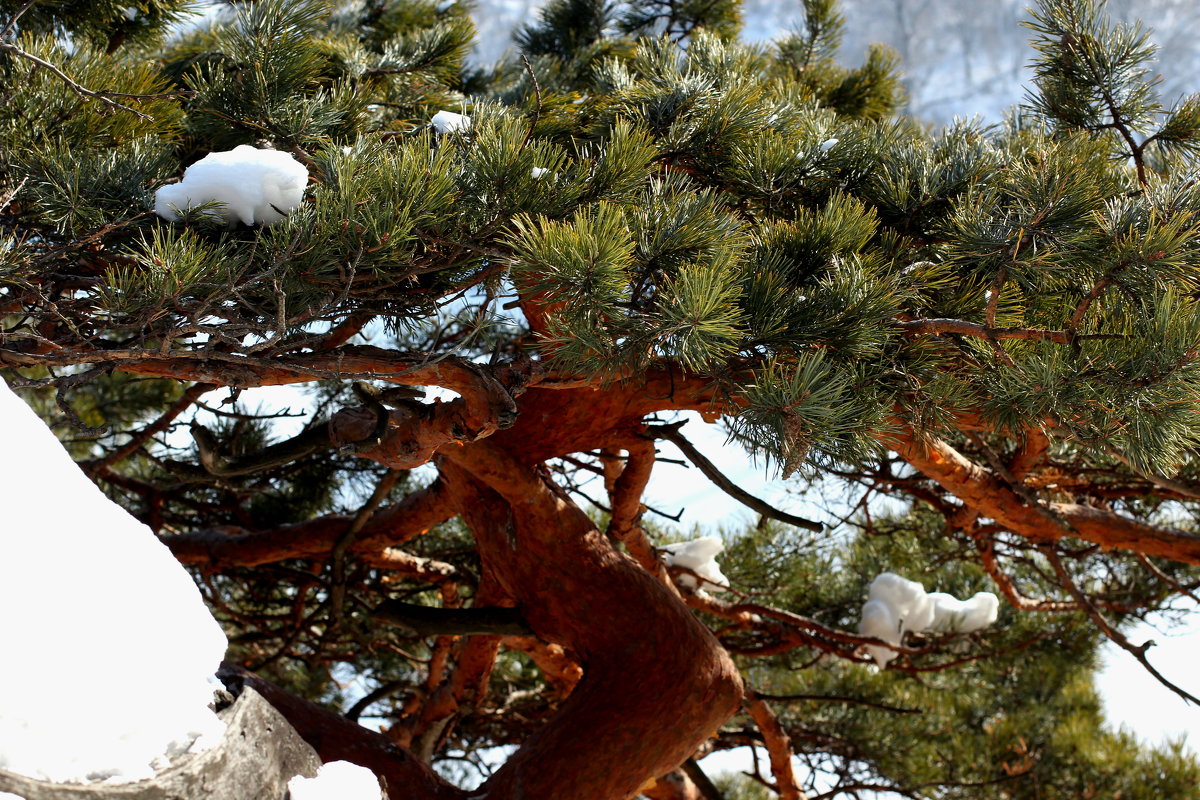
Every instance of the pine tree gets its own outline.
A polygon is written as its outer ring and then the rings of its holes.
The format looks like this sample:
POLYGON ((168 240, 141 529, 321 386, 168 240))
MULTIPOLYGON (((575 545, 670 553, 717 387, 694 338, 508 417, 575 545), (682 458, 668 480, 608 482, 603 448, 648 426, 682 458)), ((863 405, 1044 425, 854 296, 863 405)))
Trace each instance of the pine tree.
POLYGON ((1041 0, 1030 23, 1036 70, 1026 103, 998 126, 964 121, 933 132, 902 116, 896 55, 874 47, 853 67, 838 60, 843 23, 832 0, 805 0, 799 27, 765 48, 740 44, 735 0, 553 0, 514 37, 520 54, 486 69, 465 61, 475 33, 464 2, 265 0, 230 5, 211 25, 188 26, 185 1, 0 3, 0 368, 60 430, 87 473, 152 527, 197 578, 233 643, 225 681, 259 688, 327 760, 350 759, 384 775, 392 798, 465 797, 426 766, 503 744, 515 749, 473 798, 839 797, 874 788, 942 798, 1199 797, 1200 765, 1178 747, 1150 750, 1106 730, 1091 681, 1101 640, 1115 640, 1188 700, 1196 688, 1171 682, 1122 631, 1136 618, 1173 608, 1200 585, 1200 460, 1200 188, 1200 94, 1162 105, 1147 31, 1110 23, 1092 0, 1041 0), (662 544, 683 537, 642 503, 661 439, 675 442, 703 473, 763 516, 756 529, 726 532, 731 593, 698 590, 695 572, 666 563, 662 544), (155 194, 204 156, 246 145, 287 155, 309 172, 303 200, 264 225, 225 219, 220 201, 155 214, 155 194), (870 579, 889 569, 961 597, 985 589, 1005 598, 998 624, 981 632, 912 634, 882 671, 862 648, 885 643, 854 633, 870 579), (803 520, 745 495, 689 444, 676 411, 721 421, 749 458, 836 502, 825 521, 803 520), (758 784, 713 786, 693 757, 750 743, 769 754, 758 784), (276 434, 277 413, 237 402, 244 389, 303 384, 313 400, 296 435, 276 434), (385 723, 380 735, 352 723, 368 716, 385 723))

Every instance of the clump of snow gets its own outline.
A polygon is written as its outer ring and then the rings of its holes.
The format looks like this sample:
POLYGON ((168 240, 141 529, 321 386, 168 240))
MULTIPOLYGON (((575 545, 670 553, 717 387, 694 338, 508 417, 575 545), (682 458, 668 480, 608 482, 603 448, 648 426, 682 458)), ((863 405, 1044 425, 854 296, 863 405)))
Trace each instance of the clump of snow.
MULTIPOLYGON (((691 541, 665 545, 659 548, 666 551, 665 563, 670 566, 675 566, 689 569, 701 579, 699 588, 722 592, 728 588, 730 582, 722 573, 714 558, 724 550, 724 544, 720 538, 713 536, 705 536, 691 541)), ((685 573, 679 576, 679 581, 684 587, 697 588, 697 579, 693 575, 685 573)))
MULTIPOLYGON (((877 638, 898 646, 906 632, 937 631, 974 632, 990 625, 997 619, 999 603, 998 598, 991 592, 979 592, 968 600, 959 600, 946 593, 927 593, 921 583, 909 580, 889 571, 876 576, 870 587, 868 600, 863 606, 859 629, 860 634, 877 638)), ((872 645, 865 648, 880 667, 884 667, 898 655, 893 649, 872 645)))
POLYGON ((470 129, 471 123, 471 117, 453 112, 441 110, 432 117, 430 124, 441 134, 460 132, 465 132, 470 129))
POLYGON ((988 592, 978 592, 969 599, 960 600, 948 594, 939 592, 928 595, 934 606, 934 619, 928 629, 932 631, 969 633, 989 626, 995 622, 998 616, 999 600, 995 594, 988 592))
POLYGON ((4 655, 0 660, 0 768, 49 781, 136 780, 150 777, 169 757, 219 740, 225 726, 208 706, 214 691, 209 681, 224 655, 228 641, 205 605, 193 580, 151 531, 109 499, 84 475, 42 421, 0 379, 0 441, 5 442, 0 463, 0 621, 4 655))
POLYGON ((822 153, 826 153, 839 143, 839 139, 835 138, 831 138, 824 141, 820 144, 819 148, 822 153))
POLYGON ((307 183, 309 170, 289 153, 241 145, 231 150, 210 153, 186 169, 182 181, 158 189, 155 198, 155 213, 169 221, 178 221, 186 210, 212 202, 223 204, 208 212, 232 226, 239 221, 247 225, 270 225, 283 219, 301 203, 307 183))
POLYGON ((546 168, 538 167, 534 167, 531 171, 531 175, 534 180, 539 180, 550 171, 546 168))
POLYGON ((381 800, 383 795, 378 778, 368 769, 346 761, 333 761, 320 766, 316 777, 310 779, 299 774, 288 781, 288 789, 292 800, 381 800))

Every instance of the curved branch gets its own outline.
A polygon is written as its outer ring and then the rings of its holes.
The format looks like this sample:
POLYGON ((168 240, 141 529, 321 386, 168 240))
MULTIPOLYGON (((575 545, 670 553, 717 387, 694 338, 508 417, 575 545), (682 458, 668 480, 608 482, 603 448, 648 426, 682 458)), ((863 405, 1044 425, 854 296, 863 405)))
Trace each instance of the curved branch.
POLYGON ((944 441, 933 437, 919 438, 905 422, 899 420, 882 438, 883 443, 892 448, 911 465, 949 491, 982 516, 989 517, 1012 532, 1033 539, 1056 540, 1069 536, 1075 536, 1102 546, 1129 550, 1194 564, 1200 564, 1200 535, 1176 529, 1154 526, 1096 507, 1073 503, 1048 503, 1031 505, 1004 480, 968 459, 944 441), (1054 524, 1059 519, 1066 524, 1054 524))
POLYGON ((568 797, 574 800, 609 800, 634 794, 647 780, 674 769, 735 711, 741 695, 737 669, 712 635, 671 591, 614 548, 589 518, 532 467, 519 463, 509 450, 496 447, 494 437, 447 453, 441 468, 467 524, 475 534, 484 567, 517 602, 538 638, 564 646, 579 658, 585 676, 547 724, 534 734, 482 788, 484 798, 568 797), (584 730, 590 741, 606 742, 603 748, 579 748, 577 732, 584 730))

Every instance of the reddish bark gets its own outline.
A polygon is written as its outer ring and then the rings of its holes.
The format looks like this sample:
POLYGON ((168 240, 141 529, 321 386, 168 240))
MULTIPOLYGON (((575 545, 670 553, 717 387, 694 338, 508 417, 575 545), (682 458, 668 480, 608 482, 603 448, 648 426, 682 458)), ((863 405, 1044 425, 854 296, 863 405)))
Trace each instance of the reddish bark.
POLYGON ((1072 535, 1106 547, 1125 549, 1193 564, 1200 564, 1200 535, 1165 527, 1152 526, 1107 510, 1075 503, 1046 502, 1041 508, 1031 505, 1001 478, 968 459, 944 441, 930 437, 923 439, 907 428, 897 432, 893 431, 886 443, 910 464, 951 492, 979 515, 990 518, 1014 533, 1036 540, 1051 541, 1072 535))
POLYGON ((748 691, 746 705, 749 712, 763 736, 764 743, 768 752, 771 771, 775 781, 775 788, 781 800, 805 800, 806 795, 799 787, 792 764, 793 752, 789 738, 774 713, 767 704, 752 692, 748 691))
MULTIPOLYGON (((248 532, 232 527, 159 537, 182 563, 214 567, 253 566, 293 558, 323 558, 329 555, 342 535, 353 522, 351 516, 328 516, 260 532, 248 532)), ((386 548, 412 539, 454 515, 454 511, 439 481, 409 495, 399 502, 378 511, 371 517, 350 547, 350 551, 372 557, 385 557, 386 548)))
POLYGON ((631 796, 648 780, 671 770, 695 750, 737 708, 741 678, 722 648, 671 591, 614 548, 586 515, 532 469, 521 464, 505 451, 481 441, 454 454, 454 463, 443 465, 443 474, 478 541, 484 565, 517 602, 529 624, 541 639, 569 648, 580 660, 585 676, 559 710, 483 787, 486 798, 570 798, 574 800, 614 800, 631 796))

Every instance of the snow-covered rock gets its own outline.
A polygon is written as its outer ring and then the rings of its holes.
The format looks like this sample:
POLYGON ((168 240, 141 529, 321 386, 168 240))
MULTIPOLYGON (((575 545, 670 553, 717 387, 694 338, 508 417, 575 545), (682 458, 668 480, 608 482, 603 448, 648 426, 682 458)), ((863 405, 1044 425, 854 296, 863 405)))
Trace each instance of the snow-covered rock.
MULTIPOLYGON (((921 583, 909 580, 889 571, 876 577, 871 585, 867 602, 863 606, 859 627, 860 635, 875 637, 899 647, 906 632, 937 631, 974 632, 994 623, 998 614, 999 600, 992 592, 979 592, 965 602, 945 593, 927 593, 921 583)), ((864 648, 880 667, 884 667, 898 655, 893 649, 875 645, 864 648)))
POLYGON ((430 123, 438 133, 444 134, 448 133, 465 132, 469 130, 471 125, 471 117, 463 114, 441 110, 431 118, 430 123))
POLYGON ((288 784, 291 800, 381 800, 382 792, 378 778, 369 769, 344 761, 333 761, 321 766, 316 777, 308 778, 299 775, 291 779, 288 784))
MULTIPOLYGON (((705 536, 691 541, 665 545, 659 548, 666 551, 665 563, 670 566, 676 566, 692 570, 701 579, 699 588, 711 591, 725 591, 729 585, 728 579, 723 575, 715 558, 724 548, 724 544, 720 538, 715 536, 705 536)), ((679 576, 679 581, 684 587, 697 588, 697 579, 693 575, 685 573, 679 576)))
POLYGON ((188 167, 181 182, 161 187, 155 195, 155 213, 169 221, 178 221, 186 210, 212 202, 223 204, 208 212, 232 226, 239 221, 247 225, 270 225, 283 219, 301 203, 308 179, 308 169, 287 152, 241 145, 230 151, 213 152, 188 167))
POLYGON ((200 749, 219 740, 224 725, 208 707, 215 685, 209 682, 225 653, 227 638, 206 607, 193 580, 150 530, 109 499, 85 476, 43 422, 0 380, 0 551, 0 630, 3 640, 0 662, 0 768, 43 780, 76 781, 95 779, 137 780, 151 776, 167 756, 200 749))

